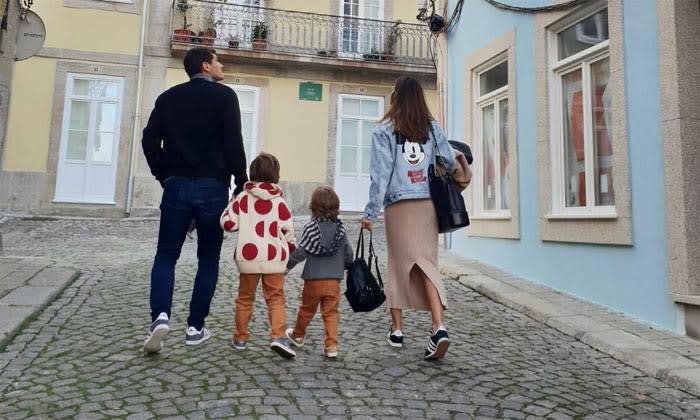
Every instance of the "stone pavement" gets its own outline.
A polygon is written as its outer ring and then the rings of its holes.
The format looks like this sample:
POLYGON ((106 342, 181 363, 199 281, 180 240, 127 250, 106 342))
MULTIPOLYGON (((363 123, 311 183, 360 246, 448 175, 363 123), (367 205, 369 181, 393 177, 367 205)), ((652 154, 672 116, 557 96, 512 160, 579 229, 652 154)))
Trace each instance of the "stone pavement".
MULTIPOLYGON (((503 418, 526 419, 700 418, 700 399, 630 366, 538 320, 482 295, 459 281, 445 280, 450 306, 444 317, 453 342, 446 360, 432 364, 422 360, 429 320, 425 313, 406 312, 406 347, 397 351, 383 341, 390 319, 382 309, 369 314, 352 314, 344 300, 341 305, 339 360, 329 361, 322 357, 322 322, 317 318, 312 321, 305 346, 294 361, 283 360, 268 350, 268 325, 262 299, 258 299, 251 327, 254 335, 247 350, 238 352, 230 346, 236 273, 230 258, 234 237, 227 237, 222 254, 220 281, 207 324, 214 334, 212 339, 194 348, 183 343, 191 280, 196 269, 195 242, 187 240, 176 274, 172 329, 162 353, 148 358, 140 351, 148 323, 148 276, 155 248, 157 222, 152 220, 15 220, 3 225, 5 255, 45 258, 79 269, 82 274, 0 351, 0 418, 131 418, 322 418, 503 418)), ((301 290, 300 267, 291 272, 286 286, 288 322, 293 322, 301 290)), ((381 261, 385 263, 385 242, 379 225, 375 239, 381 261)), ((348 221, 350 238, 357 238, 357 223, 348 221)), ((473 270, 495 279, 495 275, 479 265, 473 270)))

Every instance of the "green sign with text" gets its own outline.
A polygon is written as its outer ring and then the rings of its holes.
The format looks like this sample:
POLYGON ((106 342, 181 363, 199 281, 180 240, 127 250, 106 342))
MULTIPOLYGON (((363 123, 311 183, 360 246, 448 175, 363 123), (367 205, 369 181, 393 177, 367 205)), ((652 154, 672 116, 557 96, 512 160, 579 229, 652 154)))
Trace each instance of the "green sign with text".
POLYGON ((322 101, 322 85, 318 83, 310 82, 303 82, 299 84, 299 100, 314 101, 322 101))

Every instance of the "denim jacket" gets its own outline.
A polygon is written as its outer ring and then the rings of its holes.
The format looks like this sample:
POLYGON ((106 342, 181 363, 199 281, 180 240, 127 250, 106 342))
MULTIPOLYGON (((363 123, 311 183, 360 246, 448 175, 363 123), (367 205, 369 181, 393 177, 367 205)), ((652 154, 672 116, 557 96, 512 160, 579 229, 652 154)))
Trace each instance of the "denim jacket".
MULTIPOLYGON (((372 135, 372 140, 370 158, 370 174, 371 182, 369 192, 369 201, 365 208, 364 217, 371 221, 376 221, 382 208, 401 200, 430 198, 428 182, 428 166, 434 162, 435 148, 435 140, 431 133, 425 144, 411 142, 407 140, 399 145, 393 132, 393 122, 386 122, 375 129, 372 135)), ((432 130, 437 139, 438 151, 441 161, 450 174, 456 169, 454 153, 437 121, 432 121, 432 130)))

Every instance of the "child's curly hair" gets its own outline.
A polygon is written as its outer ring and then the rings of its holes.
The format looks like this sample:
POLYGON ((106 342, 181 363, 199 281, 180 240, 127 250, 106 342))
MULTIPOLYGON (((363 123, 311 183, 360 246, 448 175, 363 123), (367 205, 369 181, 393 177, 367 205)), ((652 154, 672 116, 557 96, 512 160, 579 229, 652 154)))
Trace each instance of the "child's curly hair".
POLYGON ((326 186, 322 186, 315 189, 312 194, 310 205, 310 209, 314 218, 322 217, 334 220, 339 216, 339 198, 335 191, 330 187, 326 186))

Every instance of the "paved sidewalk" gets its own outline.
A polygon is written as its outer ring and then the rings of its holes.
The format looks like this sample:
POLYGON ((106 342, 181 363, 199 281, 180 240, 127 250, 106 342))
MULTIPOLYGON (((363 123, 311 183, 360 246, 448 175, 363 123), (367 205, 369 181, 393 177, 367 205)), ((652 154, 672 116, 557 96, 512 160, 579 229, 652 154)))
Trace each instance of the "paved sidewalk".
POLYGON ((443 273, 495 301, 524 314, 581 341, 590 346, 675 387, 700 397, 700 341, 687 337, 647 326, 606 308, 572 297, 542 285, 531 283, 482 263, 441 251, 441 269, 443 273))
POLYGON ((51 260, 43 258, 0 256, 0 348, 5 345, 25 322, 31 319, 65 289, 79 275, 77 270, 70 268, 58 266, 51 260))

